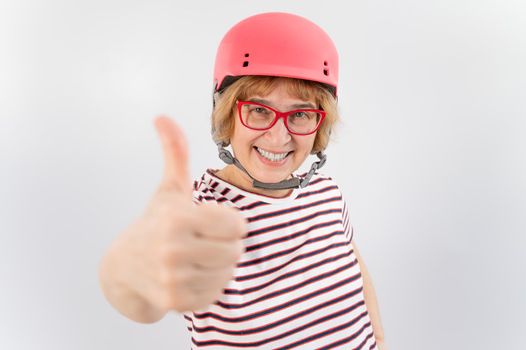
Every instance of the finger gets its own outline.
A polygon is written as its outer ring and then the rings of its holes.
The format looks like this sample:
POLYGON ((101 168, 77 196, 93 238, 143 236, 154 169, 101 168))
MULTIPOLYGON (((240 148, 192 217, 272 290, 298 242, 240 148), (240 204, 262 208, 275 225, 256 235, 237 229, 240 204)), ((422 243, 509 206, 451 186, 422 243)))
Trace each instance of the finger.
POLYGON ((246 221, 240 213, 234 209, 212 204, 202 204, 195 208, 195 213, 192 219, 195 230, 198 234, 210 239, 229 241, 234 241, 239 240, 246 236, 247 232, 246 221))
POLYGON ((155 126, 162 145, 165 166, 163 176, 161 183, 161 188, 166 189, 174 189, 183 193, 191 194, 192 189, 190 180, 188 164, 188 146, 183 132, 179 126, 171 119, 165 116, 160 116, 155 119, 155 126))
POLYGON ((232 268, 225 268, 221 269, 210 270, 196 269, 192 269, 192 279, 187 283, 187 287, 196 293, 201 294, 215 294, 217 298, 220 294, 222 289, 227 286, 229 279, 230 281, 233 277, 234 272, 232 268))
POLYGON ((191 252, 191 256, 187 256, 192 265, 198 269, 218 269, 232 267, 238 262, 244 250, 244 248, 241 240, 233 241, 224 241, 207 239, 206 237, 195 237, 187 242, 187 252, 191 252))

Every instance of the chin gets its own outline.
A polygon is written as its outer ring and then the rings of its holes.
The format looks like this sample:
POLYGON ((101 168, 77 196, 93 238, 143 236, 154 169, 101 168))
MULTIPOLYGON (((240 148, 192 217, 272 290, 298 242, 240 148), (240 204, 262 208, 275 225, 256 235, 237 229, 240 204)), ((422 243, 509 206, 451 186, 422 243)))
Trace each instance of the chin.
POLYGON ((267 183, 276 183, 290 178, 291 174, 295 171, 295 168, 287 167, 283 169, 271 169, 264 167, 259 166, 253 168, 253 172, 248 171, 259 181, 267 183))
POLYGON ((288 175, 279 177, 277 176, 257 176, 255 177, 258 181, 266 183, 276 183, 280 182, 289 178, 290 174, 288 175))

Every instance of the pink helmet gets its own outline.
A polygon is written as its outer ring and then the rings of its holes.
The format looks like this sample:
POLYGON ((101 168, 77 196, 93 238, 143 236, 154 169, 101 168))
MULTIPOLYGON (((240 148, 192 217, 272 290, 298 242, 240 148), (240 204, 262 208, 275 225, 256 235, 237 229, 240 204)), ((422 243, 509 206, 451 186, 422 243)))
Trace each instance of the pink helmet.
POLYGON ((338 55, 335 45, 325 31, 314 23, 302 17, 293 14, 276 12, 259 14, 246 18, 232 27, 223 38, 217 50, 214 72, 214 92, 221 91, 234 81, 237 77, 249 75, 280 76, 313 81, 325 84, 335 97, 337 93, 338 73, 338 55))

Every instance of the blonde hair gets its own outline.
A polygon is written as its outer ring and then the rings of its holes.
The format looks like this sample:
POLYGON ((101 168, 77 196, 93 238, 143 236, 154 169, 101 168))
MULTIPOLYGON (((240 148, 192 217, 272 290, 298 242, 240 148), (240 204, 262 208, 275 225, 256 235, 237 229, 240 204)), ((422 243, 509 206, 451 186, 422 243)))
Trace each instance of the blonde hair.
POLYGON ((315 82, 283 77, 259 76, 245 76, 240 78, 230 85, 225 91, 220 94, 216 93, 214 97, 215 101, 215 106, 211 116, 212 128, 212 136, 215 143, 221 143, 228 145, 234 130, 234 119, 237 115, 236 106, 236 100, 244 100, 254 95, 263 96, 269 95, 279 82, 285 82, 287 91, 290 95, 303 100, 314 100, 318 107, 326 112, 326 116, 317 132, 311 153, 316 153, 323 150, 327 147, 332 129, 335 123, 339 121, 339 116, 336 99, 327 89, 323 84, 315 82))

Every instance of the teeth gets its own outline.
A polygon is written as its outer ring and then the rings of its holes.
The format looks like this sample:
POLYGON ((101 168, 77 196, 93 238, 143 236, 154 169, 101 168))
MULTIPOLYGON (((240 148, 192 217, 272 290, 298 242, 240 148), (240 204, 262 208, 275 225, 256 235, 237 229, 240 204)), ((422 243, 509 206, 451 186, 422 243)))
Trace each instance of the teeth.
POLYGON ((280 153, 278 154, 266 151, 258 147, 256 147, 257 151, 264 157, 269 160, 275 162, 283 160, 288 154, 290 152, 280 153))

